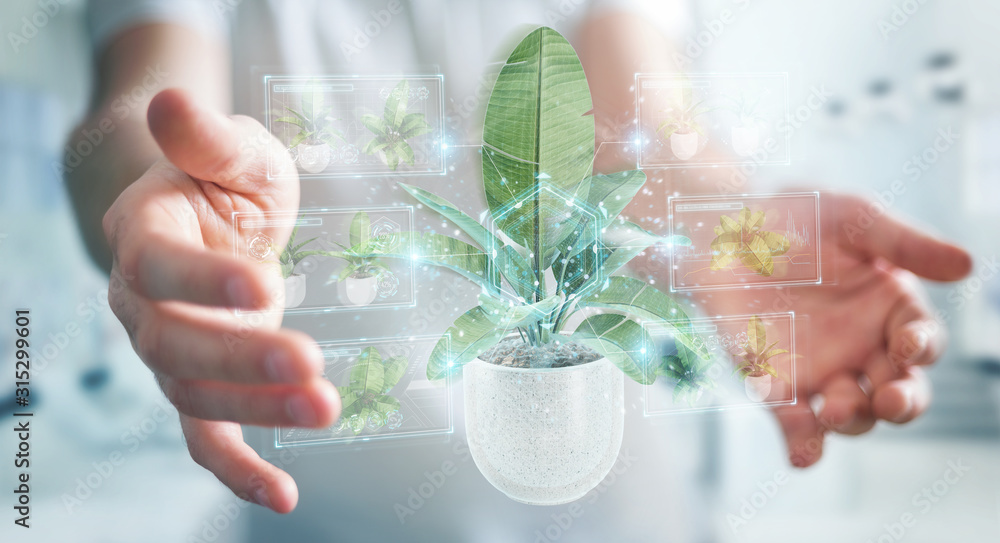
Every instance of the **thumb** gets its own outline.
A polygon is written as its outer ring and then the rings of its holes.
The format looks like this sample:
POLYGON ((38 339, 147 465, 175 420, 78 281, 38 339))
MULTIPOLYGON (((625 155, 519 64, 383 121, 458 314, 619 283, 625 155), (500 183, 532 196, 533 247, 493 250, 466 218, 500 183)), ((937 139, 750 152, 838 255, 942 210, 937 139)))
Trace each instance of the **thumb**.
POLYGON ((193 178, 218 184, 224 188, 238 192, 260 194, 287 190, 286 183, 267 179, 289 179, 296 182, 294 166, 281 145, 255 120, 242 116, 228 117, 217 111, 199 104, 191 94, 181 89, 174 88, 161 91, 152 99, 147 114, 150 131, 167 159, 177 167, 193 178))

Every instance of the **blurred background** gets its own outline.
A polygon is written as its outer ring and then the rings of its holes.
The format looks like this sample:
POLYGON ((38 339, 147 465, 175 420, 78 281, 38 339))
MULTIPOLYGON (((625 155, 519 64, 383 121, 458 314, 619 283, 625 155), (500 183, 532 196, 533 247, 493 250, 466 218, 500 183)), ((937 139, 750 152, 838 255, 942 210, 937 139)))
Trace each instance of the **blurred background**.
MULTIPOLYGON (((900 428, 884 424, 862 438, 832 437, 823 461, 805 472, 787 467, 781 438, 768 413, 760 411, 694 416, 708 443, 695 478, 707 496, 700 541, 987 541, 1000 540, 1000 275, 998 271, 1000 187, 1000 4, 992 0, 941 2, 848 0, 805 2, 766 0, 693 1, 690 35, 679 38, 682 50, 701 37, 691 72, 788 72, 793 123, 791 165, 760 168, 754 182, 776 187, 806 181, 876 196, 900 179, 905 187, 889 207, 972 249, 978 262, 972 276, 960 284, 929 287, 952 333, 951 349, 931 371, 936 398, 926 416, 900 428), (905 513, 914 516, 915 528, 896 529, 905 513), (725 17, 720 34, 705 33, 712 21, 725 17), (951 477, 953 466, 969 467, 960 478, 951 477)), ((66 0, 28 42, 16 45, 9 39, 41 8, 32 0, 0 3, 0 124, 0 307, 6 316, 17 307, 30 307, 35 314, 32 333, 44 357, 35 360, 33 398, 37 421, 32 438, 34 471, 33 503, 40 541, 186 541, 221 513, 227 520, 214 541, 242 541, 247 515, 231 514, 237 502, 212 476, 189 460, 173 410, 167 405, 106 304, 106 279, 86 258, 57 169, 65 137, 85 112, 93 70, 80 1, 66 0), (124 463, 108 464, 115 451, 124 453, 124 463)), ((8 378, 0 379, 0 417, 9 416, 13 392, 8 378)), ((9 431, 0 433, 0 453, 6 458, 16 445, 9 431)), ((0 524, 0 541, 14 541, 11 523, 0 524)), ((12 471, 0 471, 0 488, 13 488, 12 471)), ((0 352, 11 352, 8 337, 0 337, 0 352)))

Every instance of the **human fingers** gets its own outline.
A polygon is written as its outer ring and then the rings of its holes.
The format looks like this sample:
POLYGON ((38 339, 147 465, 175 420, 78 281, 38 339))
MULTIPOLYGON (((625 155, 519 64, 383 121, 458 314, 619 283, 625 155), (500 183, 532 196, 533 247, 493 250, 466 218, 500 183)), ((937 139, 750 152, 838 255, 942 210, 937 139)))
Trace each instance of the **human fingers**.
POLYGON ((824 402, 818 416, 821 425, 838 433, 850 435, 857 435, 869 431, 876 423, 871 406, 871 400, 861 387, 855 374, 843 372, 830 379, 822 391, 824 402))
POLYGON ((904 269, 909 270, 924 278, 941 281, 954 281, 966 276, 972 268, 971 256, 963 249, 953 244, 928 235, 915 226, 901 220, 885 212, 873 213, 869 210, 876 204, 866 199, 853 195, 833 194, 824 196, 824 215, 834 218, 826 226, 835 230, 840 246, 865 258, 872 259, 881 257, 904 269), (859 224, 859 216, 867 216, 866 227, 859 224))
POLYGON ((899 377, 882 384, 874 389, 872 396, 873 413, 879 419, 899 424, 911 421, 927 410, 932 398, 932 388, 930 382, 922 368, 916 367, 905 368, 899 377))
POLYGON ((277 208, 293 208, 298 201, 298 185, 293 163, 276 141, 256 120, 241 116, 228 117, 208 107, 202 106, 186 91, 179 89, 166 89, 155 96, 150 103, 147 118, 152 135, 169 161, 193 178, 209 182, 239 193, 268 194, 277 198, 277 208))
POLYGON ((264 426, 290 426, 319 428, 331 425, 338 418, 341 408, 340 397, 335 386, 325 379, 318 377, 300 384, 268 385, 242 385, 213 381, 180 380, 160 373, 157 379, 166 397, 181 413, 205 420, 217 420, 264 426))
POLYGON ((297 486, 290 475, 263 459, 243 440, 241 428, 238 423, 202 420, 181 414, 180 419, 182 428, 192 459, 213 474, 237 496, 241 499, 267 507, 279 513, 289 513, 295 508, 298 498, 297 486))
POLYGON ((823 451, 824 429, 809 406, 803 402, 794 405, 778 406, 773 411, 785 436, 789 458, 792 465, 802 468, 810 466, 816 463, 822 455, 823 451))
POLYGON ((132 329, 136 350, 145 363, 156 373, 162 373, 180 380, 210 380, 251 384, 288 383, 302 383, 322 373, 323 357, 315 342, 306 334, 288 329, 274 330, 261 326, 254 326, 236 316, 191 311, 171 304, 157 304, 132 329))

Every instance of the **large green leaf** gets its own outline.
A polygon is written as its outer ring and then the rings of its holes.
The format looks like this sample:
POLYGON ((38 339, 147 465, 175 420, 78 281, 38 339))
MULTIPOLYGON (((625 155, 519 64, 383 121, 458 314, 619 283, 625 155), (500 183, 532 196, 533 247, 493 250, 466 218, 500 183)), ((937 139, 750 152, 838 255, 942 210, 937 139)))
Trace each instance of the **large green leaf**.
POLYGON ((362 211, 355 214, 351 222, 349 229, 349 239, 352 247, 367 243, 370 235, 370 219, 367 213, 362 211))
POLYGON ((398 383, 400 379, 405 373, 409 363, 408 359, 404 356, 396 356, 384 361, 384 376, 382 393, 387 393, 398 383))
POLYGON ((409 85, 408 81, 404 79, 391 91, 386 101, 384 111, 384 116, 385 122, 394 130, 398 132, 406 115, 406 111, 409 100, 409 85))
POLYGON ((369 347, 362 352, 357 363, 352 368, 350 376, 351 386, 358 390, 363 390, 364 392, 381 393, 384 387, 384 368, 381 357, 375 348, 369 347))
POLYGON ((652 384, 656 378, 656 350, 648 333, 636 322, 622 315, 612 314, 592 315, 581 322, 571 337, 572 341, 589 346, 607 358, 632 379, 642 384, 652 384))
POLYGON ((501 341, 509 333, 505 327, 498 326, 482 307, 476 306, 459 317, 437 343, 432 351, 427 364, 427 378, 433 380, 443 378, 452 374, 461 367, 501 341))
POLYGON ((414 232, 401 232, 381 237, 378 244, 366 243, 352 248, 345 254, 360 258, 376 257, 401 259, 441 267, 454 271, 478 284, 489 291, 499 294, 499 279, 496 271, 483 251, 463 241, 439 234, 414 232))
POLYGON ((583 179, 590 175, 593 160, 595 133, 590 92, 580 60, 567 40, 551 28, 543 27, 532 32, 518 44, 499 73, 487 106, 484 125, 482 166, 487 203, 497 225, 515 242, 540 254, 563 239, 566 226, 564 221, 544 221, 555 217, 545 209, 559 209, 566 204, 560 193, 579 196, 578 189, 583 179), (544 183, 550 185, 555 191, 539 190, 544 183))
POLYGON ((507 330, 533 324, 549 316, 564 303, 565 297, 561 295, 552 295, 541 301, 533 304, 523 304, 509 301, 484 294, 479 295, 480 306, 484 312, 493 322, 507 330))
POLYGON ((669 327, 675 340, 692 351, 707 359, 709 355, 707 348, 694 331, 688 316, 682 307, 666 294, 645 282, 628 277, 614 276, 609 278, 608 287, 600 292, 581 298, 578 303, 578 307, 583 308, 608 309, 636 316, 669 327))

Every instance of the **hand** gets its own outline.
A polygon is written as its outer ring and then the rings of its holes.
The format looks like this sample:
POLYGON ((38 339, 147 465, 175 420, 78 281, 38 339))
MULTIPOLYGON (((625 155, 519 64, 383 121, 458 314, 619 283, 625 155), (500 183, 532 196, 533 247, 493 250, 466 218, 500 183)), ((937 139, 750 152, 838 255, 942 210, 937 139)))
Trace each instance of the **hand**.
MULTIPOLYGON (((931 399, 931 386, 921 367, 935 362, 945 349, 946 335, 945 328, 934 320, 932 309, 916 276, 938 281, 955 281, 969 274, 972 259, 964 250, 926 235, 914 227, 882 214, 865 230, 857 224, 859 212, 867 212, 870 202, 859 197, 825 193, 821 199, 823 262, 833 262, 836 283, 778 290, 742 289, 698 297, 709 314, 738 314, 794 311, 798 315, 809 316, 805 326, 797 325, 799 339, 808 339, 809 353, 798 360, 797 405, 777 407, 774 411, 786 437, 791 462, 800 468, 814 464, 821 456, 825 431, 855 435, 869 431, 879 419, 904 424, 924 412, 931 399), (817 415, 808 404, 817 393, 826 399, 817 415)), ((824 279, 829 283, 828 270, 824 270, 824 279)))
MULTIPOLYGON (((167 398, 177 407, 191 457, 241 497, 281 512, 290 512, 297 503, 297 488, 289 475, 259 457, 243 440, 239 423, 272 426, 280 425, 322 427, 332 424, 340 413, 340 399, 334 386, 322 377, 323 358, 316 344, 305 334, 280 328, 280 297, 269 293, 283 292, 277 265, 267 266, 233 257, 233 213, 297 210, 300 190, 296 176, 280 181, 267 179, 267 146, 276 158, 272 167, 284 172, 296 171, 283 147, 257 122, 247 117, 227 117, 196 105, 186 93, 175 89, 161 92, 151 102, 148 114, 149 128, 165 156, 122 193, 103 218, 104 231, 114 257, 109 303, 126 329, 139 356, 154 373, 167 398), (232 309, 279 309, 251 327, 236 316, 232 309)), ((284 247, 291 227, 280 229, 275 241, 284 247)))

